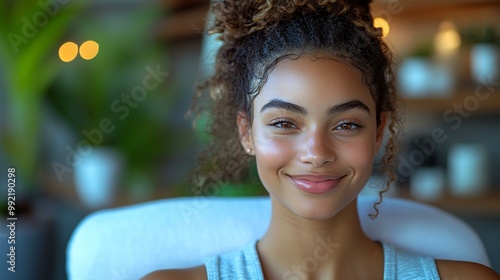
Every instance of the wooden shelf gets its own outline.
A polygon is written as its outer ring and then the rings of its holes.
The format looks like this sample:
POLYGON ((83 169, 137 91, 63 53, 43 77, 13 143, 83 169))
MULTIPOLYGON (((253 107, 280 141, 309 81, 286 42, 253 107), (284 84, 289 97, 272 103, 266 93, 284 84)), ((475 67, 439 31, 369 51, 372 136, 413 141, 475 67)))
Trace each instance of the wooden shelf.
MULTIPOLYGON (((473 215, 500 216, 500 191, 492 191, 484 196, 476 197, 456 197, 449 194, 444 195, 436 201, 425 201, 417 199, 411 196, 407 188, 398 189, 395 196, 421 202, 432 205, 449 212, 460 215, 473 215)), ((498 190, 499 188, 490 188, 498 190)))
POLYGON ((174 11, 185 10, 195 8, 201 6, 208 6, 208 5, 210 1, 208 0, 162 0, 163 5, 169 9, 169 11, 174 11))
POLYGON ((444 114, 448 110, 454 110, 459 107, 463 107, 464 111, 478 113, 485 115, 500 115, 500 88, 491 85, 490 92, 487 87, 485 86, 479 88, 472 88, 453 93, 448 97, 439 98, 441 97, 404 98, 407 112, 420 112, 444 114))
POLYGON ((203 0, 197 0, 181 1, 177 0, 172 2, 165 1, 166 10, 168 11, 163 19, 157 24, 156 35, 159 39, 170 41, 179 41, 189 39, 201 38, 205 25, 205 21, 209 8, 209 1, 203 0))
MULTIPOLYGON (((40 183, 40 193, 48 197, 55 199, 66 201, 81 209, 85 209, 85 211, 94 211, 100 209, 89 209, 84 205, 79 197, 75 186, 73 177, 69 175, 65 176, 63 181, 58 180, 52 170, 47 170, 40 183)), ((134 194, 129 190, 127 191, 122 188, 118 187, 116 194, 112 203, 104 208, 112 208, 132 205, 158 199, 174 197, 177 196, 174 190, 165 186, 155 186, 149 193, 140 195, 134 194)))
POLYGON ((181 12, 175 13, 168 16, 157 24, 157 37, 171 41, 177 41, 186 39, 199 38, 203 35, 205 20, 208 10, 208 5, 204 6, 200 6, 192 9, 184 10, 181 12))
POLYGON ((469 13, 472 9, 500 9, 500 2, 496 0, 442 0, 438 1, 432 0, 406 1, 401 1, 394 3, 394 1, 380 0, 376 0, 372 7, 375 14, 379 13, 383 11, 389 12, 392 16, 407 20, 412 20, 415 18, 420 18, 434 15, 441 16, 445 14, 469 13))

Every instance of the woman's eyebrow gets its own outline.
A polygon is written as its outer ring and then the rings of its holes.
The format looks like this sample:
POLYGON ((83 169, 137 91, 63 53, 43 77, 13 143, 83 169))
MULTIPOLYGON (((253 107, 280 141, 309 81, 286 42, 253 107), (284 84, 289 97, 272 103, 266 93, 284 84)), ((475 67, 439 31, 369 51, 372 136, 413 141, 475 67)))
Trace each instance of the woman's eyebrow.
POLYGON ((336 114, 347 111, 353 109, 360 109, 366 111, 370 114, 370 110, 367 105, 362 102, 359 100, 352 100, 347 102, 336 105, 331 107, 327 112, 328 115, 336 114))
MULTIPOLYGON (((273 99, 267 103, 262 107, 260 111, 261 113, 266 110, 272 108, 282 109, 304 115, 308 115, 308 111, 305 108, 295 104, 285 101, 278 99, 273 99)), ((366 111, 370 113, 368 106, 359 100, 352 100, 336 105, 332 106, 327 112, 328 115, 336 114, 347 111, 353 109, 360 109, 366 111)))
POLYGON ((293 112, 298 113, 303 115, 307 115, 308 113, 306 109, 298 105, 278 99, 273 99, 262 107, 260 111, 261 113, 267 109, 274 108, 280 109, 284 109, 293 112))

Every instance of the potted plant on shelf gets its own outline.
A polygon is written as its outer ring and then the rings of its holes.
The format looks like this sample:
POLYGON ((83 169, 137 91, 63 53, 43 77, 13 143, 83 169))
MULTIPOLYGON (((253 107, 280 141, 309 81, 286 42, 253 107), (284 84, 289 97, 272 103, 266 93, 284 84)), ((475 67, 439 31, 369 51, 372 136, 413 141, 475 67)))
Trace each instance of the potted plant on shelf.
POLYGON ((56 56, 55 47, 59 41, 67 31, 69 24, 80 12, 85 6, 81 4, 68 4, 62 7, 54 7, 52 12, 45 7, 33 2, 17 1, 5 1, 0 6, 0 29, 1 33, 7 36, 0 36, 0 54, 1 76, 5 89, 1 91, 6 93, 6 120, 2 134, 2 149, 6 152, 10 165, 17 169, 17 178, 19 183, 18 195, 27 198, 38 190, 35 189, 39 154, 39 131, 42 103, 43 98, 50 84, 62 68, 56 56))
POLYGON ((64 66, 64 71, 53 84, 47 97, 48 103, 71 129, 77 140, 70 144, 78 159, 70 166, 53 162, 53 168, 59 180, 73 179, 65 174, 74 172, 75 186, 82 202, 90 209, 100 208, 113 205, 118 194, 118 185, 128 187, 135 195, 139 192, 148 194, 156 184, 158 175, 156 171, 165 157, 178 151, 191 144, 190 128, 177 125, 177 119, 169 119, 171 112, 178 112, 178 101, 182 96, 177 94, 167 71, 167 60, 163 46, 159 45, 149 30, 156 18, 157 12, 147 8, 121 14, 112 13, 105 18, 89 17, 75 32, 76 42, 91 39, 99 43, 99 54, 91 60, 76 59, 64 66))
POLYGON ((481 28, 472 28, 464 33, 465 41, 470 47, 470 64, 471 68, 470 74, 473 81, 477 83, 492 84, 499 81, 500 75, 500 36, 496 28, 492 25, 481 28))
POLYGON ((429 39, 428 41, 424 41, 419 44, 409 53, 405 56, 398 70, 398 78, 402 93, 408 97, 420 97, 426 94, 430 91, 429 85, 432 78, 432 65, 433 47, 432 43, 429 39))

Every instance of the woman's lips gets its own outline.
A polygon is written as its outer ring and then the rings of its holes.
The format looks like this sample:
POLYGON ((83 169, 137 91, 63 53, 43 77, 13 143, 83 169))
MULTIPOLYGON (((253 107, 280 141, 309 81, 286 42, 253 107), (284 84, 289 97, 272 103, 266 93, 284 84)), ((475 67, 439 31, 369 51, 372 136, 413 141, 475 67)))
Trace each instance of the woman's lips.
POLYGON ((305 192, 313 194, 322 194, 327 193, 331 191, 336 188, 344 176, 315 175, 289 175, 290 178, 295 184, 298 188, 305 192))

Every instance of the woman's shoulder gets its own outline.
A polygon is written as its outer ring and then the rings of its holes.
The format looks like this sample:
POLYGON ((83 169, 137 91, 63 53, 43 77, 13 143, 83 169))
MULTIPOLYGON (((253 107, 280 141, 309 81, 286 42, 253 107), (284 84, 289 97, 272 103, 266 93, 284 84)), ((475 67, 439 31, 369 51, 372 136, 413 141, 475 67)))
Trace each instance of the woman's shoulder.
POLYGON ((481 264, 470 262, 460 261, 440 260, 436 260, 436 265, 440 275, 441 279, 469 279, 500 280, 500 275, 490 268, 481 264))
POLYGON ((180 279, 191 280, 206 280, 207 276, 206 269, 204 265, 186 269, 159 270, 152 272, 140 279, 143 280, 176 280, 180 279))

